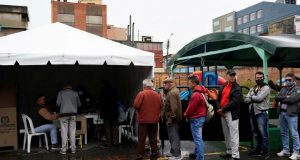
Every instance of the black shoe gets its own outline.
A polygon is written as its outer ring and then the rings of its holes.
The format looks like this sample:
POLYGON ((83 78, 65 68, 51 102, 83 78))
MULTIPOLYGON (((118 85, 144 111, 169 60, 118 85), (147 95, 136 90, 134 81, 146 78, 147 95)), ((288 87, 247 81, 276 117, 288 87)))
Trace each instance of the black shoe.
POLYGON ((240 160, 240 158, 232 158, 232 160, 240 160))
POLYGON ((263 160, 268 160, 270 158, 270 154, 268 153, 263 153, 262 156, 263 160))
POLYGON ((248 156, 260 156, 261 155, 261 151, 255 150, 251 151, 248 153, 248 156))
POLYGON ((57 144, 52 144, 51 146, 51 150, 57 150, 61 148, 61 146, 57 144))
POLYGON ((189 156, 190 159, 196 159, 196 157, 195 153, 190 153, 189 156))
POLYGON ((233 156, 230 154, 226 154, 228 153, 218 156, 221 158, 231 158, 233 156))

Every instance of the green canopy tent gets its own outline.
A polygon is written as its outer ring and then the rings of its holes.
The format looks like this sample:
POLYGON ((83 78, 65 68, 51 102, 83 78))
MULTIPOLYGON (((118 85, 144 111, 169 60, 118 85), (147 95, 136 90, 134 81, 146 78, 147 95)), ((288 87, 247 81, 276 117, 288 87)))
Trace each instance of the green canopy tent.
POLYGON ((192 41, 183 47, 177 54, 173 56, 168 65, 171 67, 171 73, 177 65, 189 65, 200 66, 204 60, 206 66, 225 66, 230 69, 234 66, 263 66, 266 80, 268 76, 268 67, 277 67, 281 71, 285 67, 300 67, 300 36, 296 35, 263 36, 253 36, 240 33, 230 32, 220 32, 218 33, 214 33, 202 36, 192 41))

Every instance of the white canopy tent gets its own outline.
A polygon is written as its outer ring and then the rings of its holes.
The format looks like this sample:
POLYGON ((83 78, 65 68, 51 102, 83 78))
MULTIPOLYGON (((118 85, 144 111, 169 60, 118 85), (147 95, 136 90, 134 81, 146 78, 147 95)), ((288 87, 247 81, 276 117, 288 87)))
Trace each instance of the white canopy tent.
POLYGON ((71 82, 76 90, 76 86, 84 86, 87 91, 94 96, 95 100, 99 99, 99 92, 102 80, 109 80, 111 84, 118 92, 120 100, 129 107, 138 91, 142 89, 142 80, 153 76, 154 58, 154 53, 147 52, 118 43, 80 30, 60 23, 54 23, 43 27, 29 30, 6 36, 0 38, 0 107, 17 107, 18 113, 29 111, 35 101, 35 96, 40 93, 44 93, 48 99, 55 101, 58 92, 62 87, 65 82, 71 82))
POLYGON ((109 40, 69 26, 61 23, 54 23, 43 27, 34 29, 6 36, 0 38, 0 65, 13 65, 17 62, 21 65, 45 65, 49 62, 54 65, 71 65, 76 63, 76 61, 81 65, 103 65, 105 61, 107 65, 130 65, 131 62, 136 66, 155 66, 154 58, 154 54, 134 48, 109 40))

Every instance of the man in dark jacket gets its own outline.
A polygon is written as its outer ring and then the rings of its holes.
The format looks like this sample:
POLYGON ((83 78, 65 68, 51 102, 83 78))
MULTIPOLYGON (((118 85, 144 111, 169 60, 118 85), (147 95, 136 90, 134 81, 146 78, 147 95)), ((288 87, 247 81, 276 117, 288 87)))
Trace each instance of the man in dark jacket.
POLYGON ((192 76, 190 77, 189 78, 189 86, 193 93, 190 100, 188 107, 185 112, 184 116, 190 123, 191 130, 195 145, 195 150, 196 160, 203 160, 204 158, 204 145, 202 135, 202 130, 205 120, 207 108, 206 110, 206 103, 204 99, 203 95, 207 93, 205 88, 203 86, 199 86, 199 81, 197 77, 196 76, 192 76))
POLYGON ((236 78, 236 73, 233 69, 229 69, 227 72, 227 82, 220 88, 217 101, 217 105, 219 109, 217 111, 221 117, 222 125, 223 132, 226 144, 226 152, 224 155, 220 155, 221 158, 233 158, 231 159, 236 160, 240 159, 239 150, 239 123, 240 107, 240 103, 243 101, 242 90, 238 83, 237 85, 236 78))
POLYGON ((289 130, 291 131, 291 135, 293 140, 293 152, 291 156, 288 158, 293 159, 297 159, 299 152, 300 146, 299 142, 298 125, 299 102, 300 100, 300 89, 296 84, 295 80, 295 76, 293 73, 289 73, 285 76, 286 86, 287 87, 283 87, 280 91, 280 92, 275 98, 276 101, 279 102, 279 121, 283 150, 280 152, 276 154, 281 157, 284 156, 288 156, 290 155, 289 142, 289 130))
POLYGON ((118 145, 118 119, 119 111, 117 103, 117 95, 115 89, 112 88, 108 80, 104 80, 103 82, 102 80, 102 85, 103 85, 100 91, 100 113, 104 120, 105 133, 106 139, 106 144, 103 146, 109 147, 118 145))
POLYGON ((182 110, 181 101, 179 93, 179 90, 176 88, 174 79, 168 78, 163 81, 164 85, 164 93, 162 96, 164 100, 163 101, 163 111, 162 113, 164 121, 167 125, 167 130, 170 143, 171 146, 170 153, 167 154, 167 157, 171 157, 168 159, 181 159, 180 141, 179 130, 179 124, 177 124, 181 121, 182 117, 182 110))

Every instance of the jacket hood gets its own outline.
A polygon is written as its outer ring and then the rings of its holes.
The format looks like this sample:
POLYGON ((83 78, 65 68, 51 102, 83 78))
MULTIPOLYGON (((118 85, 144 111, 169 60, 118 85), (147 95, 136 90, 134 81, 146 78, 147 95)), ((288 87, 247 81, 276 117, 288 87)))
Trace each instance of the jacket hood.
POLYGON ((201 93, 207 93, 207 91, 205 87, 203 86, 197 85, 194 90, 195 91, 197 91, 201 93))

